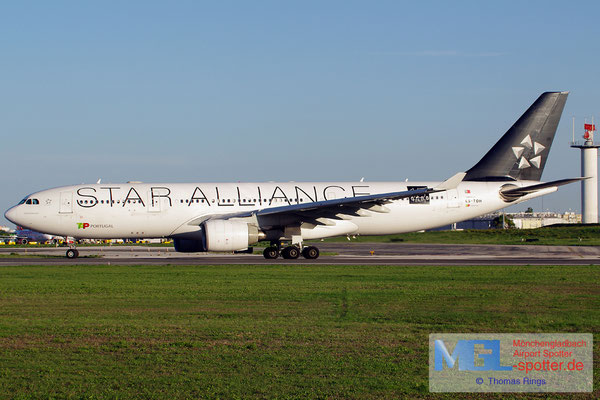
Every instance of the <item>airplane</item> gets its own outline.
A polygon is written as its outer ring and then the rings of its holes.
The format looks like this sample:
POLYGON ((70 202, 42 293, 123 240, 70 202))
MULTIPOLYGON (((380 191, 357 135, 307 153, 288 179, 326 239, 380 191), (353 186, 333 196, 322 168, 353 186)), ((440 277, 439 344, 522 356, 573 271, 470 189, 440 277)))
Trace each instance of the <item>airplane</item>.
POLYGON ((16 226, 16 230, 17 244, 27 244, 31 242, 45 243, 50 242, 54 244, 58 243, 60 239, 52 235, 47 234, 28 229, 24 229, 20 226, 16 226))
MULTIPOLYGON (((363 182, 211 183, 165 183, 87 184, 54 188, 33 193, 5 212, 5 217, 16 224, 38 231, 81 239, 140 238, 172 238, 177 252, 225 252, 242 251, 261 241, 271 242, 262 254, 268 259, 296 259, 301 255, 307 259, 319 258, 319 249, 313 245, 305 246, 303 241, 346 235, 387 235, 430 229, 469 219, 554 192, 562 185, 586 179, 582 177, 545 182, 540 181, 567 97, 569 92, 544 92, 486 154, 473 167, 442 182, 363 182)), ((76 258, 79 252, 73 246, 66 251, 67 258, 76 258)))

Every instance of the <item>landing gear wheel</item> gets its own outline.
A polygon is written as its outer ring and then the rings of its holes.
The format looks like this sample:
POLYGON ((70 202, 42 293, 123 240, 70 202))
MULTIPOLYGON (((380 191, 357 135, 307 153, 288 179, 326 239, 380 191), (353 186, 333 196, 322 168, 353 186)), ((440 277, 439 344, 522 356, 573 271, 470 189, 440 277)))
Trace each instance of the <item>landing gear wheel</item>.
POLYGON ((74 249, 68 249, 66 252, 66 257, 69 259, 74 259, 78 257, 79 255, 79 254, 78 250, 74 249))
POLYGON ((277 259, 279 255, 279 252, 277 248, 275 247, 268 247, 263 251, 263 255, 265 259, 277 259))
POLYGON ((282 252, 282 257, 285 259, 296 259, 298 258, 300 254, 300 250, 295 246, 287 246, 282 252))
POLYGON ((316 259, 318 258, 320 253, 318 248, 313 246, 309 246, 305 248, 304 248, 302 252, 302 256, 307 259, 316 259))

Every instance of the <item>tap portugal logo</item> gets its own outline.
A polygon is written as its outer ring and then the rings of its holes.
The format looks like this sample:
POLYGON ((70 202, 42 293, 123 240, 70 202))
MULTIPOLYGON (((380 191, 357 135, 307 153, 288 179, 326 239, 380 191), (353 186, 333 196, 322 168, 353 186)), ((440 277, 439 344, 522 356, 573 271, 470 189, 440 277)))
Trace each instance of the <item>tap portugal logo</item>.
POLYGON ((100 229, 112 229, 114 225, 110 224, 92 224, 85 222, 81 223, 77 223, 78 230, 79 229, 85 229, 89 228, 100 229))

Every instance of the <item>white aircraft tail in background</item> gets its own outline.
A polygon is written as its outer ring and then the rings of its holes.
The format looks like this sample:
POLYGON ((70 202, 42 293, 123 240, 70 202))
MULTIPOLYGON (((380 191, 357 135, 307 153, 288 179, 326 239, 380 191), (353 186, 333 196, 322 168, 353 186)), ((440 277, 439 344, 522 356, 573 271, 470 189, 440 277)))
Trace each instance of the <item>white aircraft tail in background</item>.
POLYGON ((31 242, 44 243, 51 243, 55 244, 59 242, 61 238, 56 237, 56 236, 43 233, 24 228, 20 226, 17 226, 15 232, 16 236, 16 240, 18 244, 27 244, 31 242))

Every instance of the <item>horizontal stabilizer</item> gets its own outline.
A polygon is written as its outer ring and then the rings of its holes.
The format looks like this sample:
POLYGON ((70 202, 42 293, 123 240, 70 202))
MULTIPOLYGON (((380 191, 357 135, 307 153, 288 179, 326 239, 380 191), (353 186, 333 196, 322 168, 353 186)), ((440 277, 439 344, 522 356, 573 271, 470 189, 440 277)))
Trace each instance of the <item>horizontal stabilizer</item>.
POLYGON ((524 187, 515 187, 511 185, 506 188, 500 191, 500 193, 505 199, 510 200, 515 200, 526 195, 548 188, 557 187, 575 182, 584 180, 590 177, 579 177, 577 178, 573 178, 563 179, 555 181, 542 183, 524 187))

